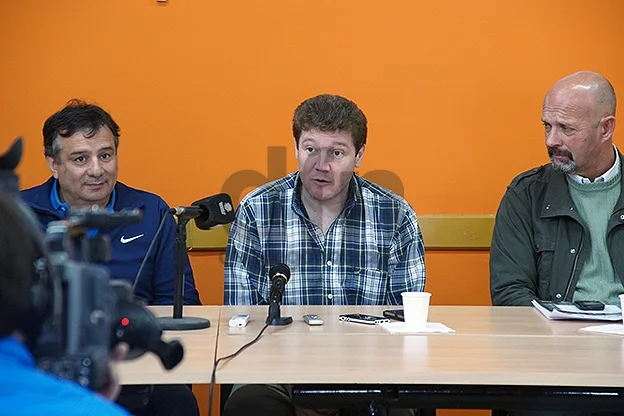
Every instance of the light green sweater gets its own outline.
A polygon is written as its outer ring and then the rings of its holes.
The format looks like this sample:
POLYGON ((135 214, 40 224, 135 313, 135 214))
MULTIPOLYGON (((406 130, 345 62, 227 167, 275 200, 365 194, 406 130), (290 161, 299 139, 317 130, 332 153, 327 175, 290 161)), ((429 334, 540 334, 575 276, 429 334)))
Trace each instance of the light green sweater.
POLYGON ((584 244, 590 243, 591 250, 587 259, 582 268, 573 297, 574 301, 581 300, 599 300, 619 306, 618 294, 624 293, 624 287, 619 277, 615 275, 607 247, 606 236, 608 222, 620 194, 621 186, 621 174, 618 170, 618 175, 608 182, 597 182, 582 184, 568 179, 569 188, 572 199, 581 217, 589 229, 590 235, 590 242, 585 237, 584 244))

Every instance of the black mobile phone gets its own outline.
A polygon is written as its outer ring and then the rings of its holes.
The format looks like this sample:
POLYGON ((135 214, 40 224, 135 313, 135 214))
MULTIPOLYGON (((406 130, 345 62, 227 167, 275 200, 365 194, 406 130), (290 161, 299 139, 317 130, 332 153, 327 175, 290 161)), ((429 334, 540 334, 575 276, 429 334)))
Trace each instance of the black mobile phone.
POLYGON ((383 312, 383 316, 392 319, 400 321, 404 321, 404 313, 403 309, 393 309, 391 310, 384 310, 383 312))
POLYGON ((373 325, 381 323, 385 323, 390 322, 390 319, 378 316, 371 315, 367 314, 354 313, 352 314, 343 314, 339 315, 339 320, 347 322, 363 323, 364 324, 373 325))
POLYGON ((597 301, 575 301, 574 304, 576 306, 580 309, 583 310, 595 311, 604 310, 605 306, 603 302, 597 301))

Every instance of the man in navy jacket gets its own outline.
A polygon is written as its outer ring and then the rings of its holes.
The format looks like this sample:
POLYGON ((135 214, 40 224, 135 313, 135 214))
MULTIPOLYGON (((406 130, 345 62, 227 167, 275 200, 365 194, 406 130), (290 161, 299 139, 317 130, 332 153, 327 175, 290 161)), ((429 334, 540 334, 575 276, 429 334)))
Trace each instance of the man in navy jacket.
MULTIPOLYGON (((142 219, 139 223, 115 228, 105 232, 111 243, 111 260, 105 264, 109 270, 113 279, 122 279, 136 284, 134 293, 136 297, 151 305, 169 305, 173 303, 174 249, 175 223, 164 200, 156 195, 129 187, 117 181, 118 167, 119 127, 108 113, 99 106, 72 99, 67 106, 47 119, 43 128, 45 158, 52 175, 44 184, 20 192, 24 202, 33 209, 45 228, 49 222, 64 219, 69 209, 91 209, 94 205, 114 213, 119 210, 139 208, 142 212, 142 219), (136 275, 162 220, 164 223, 140 275, 136 275)), ((146 407, 140 402, 141 410, 129 409, 139 415, 144 414, 175 415, 180 414, 198 414, 196 401, 191 391, 185 386, 155 386, 146 407)), ((186 304, 200 304, 199 296, 195 286, 190 262, 186 256, 184 298, 186 304)), ((123 404, 125 393, 130 394, 131 389, 124 389, 120 398, 123 404)), ((89 230, 90 235, 97 234, 99 230, 89 230)))

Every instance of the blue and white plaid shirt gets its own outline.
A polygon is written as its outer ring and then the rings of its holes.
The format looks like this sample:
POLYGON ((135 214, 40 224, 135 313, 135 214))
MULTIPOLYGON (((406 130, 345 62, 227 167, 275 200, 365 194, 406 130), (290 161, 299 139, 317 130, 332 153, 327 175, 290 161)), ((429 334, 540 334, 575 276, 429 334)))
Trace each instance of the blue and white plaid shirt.
POLYGON ((401 291, 423 291, 425 283, 424 246, 415 211, 403 198, 354 174, 345 207, 325 235, 309 220, 301 200, 299 174, 295 172, 258 188, 247 195, 241 202, 230 230, 225 261, 225 305, 268 304, 270 284, 268 273, 273 264, 284 263, 290 267, 291 277, 286 286, 282 304, 289 305, 397 305, 402 303, 401 291))

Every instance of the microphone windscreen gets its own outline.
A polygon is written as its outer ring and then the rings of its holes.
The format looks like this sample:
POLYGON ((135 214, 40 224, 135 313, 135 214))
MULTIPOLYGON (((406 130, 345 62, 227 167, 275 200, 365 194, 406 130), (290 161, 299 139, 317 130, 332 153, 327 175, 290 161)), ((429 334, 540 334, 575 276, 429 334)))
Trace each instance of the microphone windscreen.
POLYGON ((230 224, 234 220, 235 214, 231 198, 227 193, 222 193, 193 202, 192 205, 202 208, 205 214, 195 219, 197 228, 204 230, 210 229, 218 225, 230 224))
POLYGON ((272 266, 269 272, 269 276, 272 280, 277 274, 282 274, 286 279, 287 282, 290 278, 290 270, 288 266, 285 264, 281 263, 276 265, 272 266))

